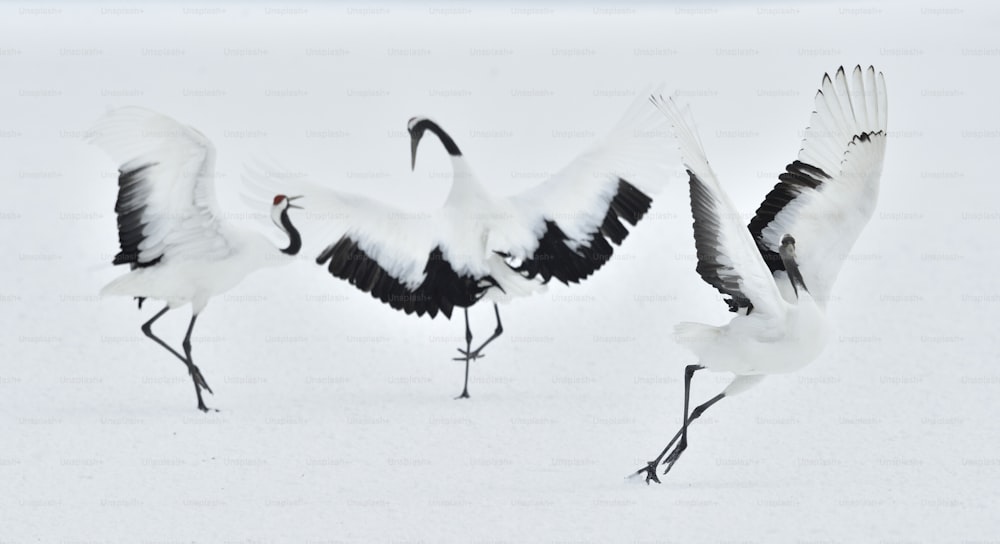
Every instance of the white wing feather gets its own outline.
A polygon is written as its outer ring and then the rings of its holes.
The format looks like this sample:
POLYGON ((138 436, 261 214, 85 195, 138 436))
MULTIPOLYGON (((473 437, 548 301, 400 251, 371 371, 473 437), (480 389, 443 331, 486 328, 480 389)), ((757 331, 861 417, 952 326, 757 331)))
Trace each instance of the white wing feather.
MULTIPOLYGON (((309 216, 320 216, 327 230, 335 232, 337 237, 346 234, 384 269, 411 289, 421 284, 430 251, 440 246, 450 265, 460 274, 480 275, 507 272, 496 267, 494 250, 518 259, 530 258, 538 246, 547 220, 556 221, 569 239, 568 245, 586 244, 601 224, 622 177, 644 192, 653 193, 668 181, 670 160, 669 125, 644 95, 635 102, 605 141, 591 149, 544 183, 512 197, 465 203, 485 207, 470 217, 449 200, 444 208, 425 212, 407 212, 361 196, 338 191, 301 179, 268 176, 268 167, 250 166, 244 169, 244 185, 249 201, 257 201, 279 190, 307 195, 309 216), (488 232, 485 244, 469 238, 479 232, 488 232)), ((457 176, 472 176, 471 172, 456 172, 457 176)))
POLYGON ((131 207, 142 208, 142 240, 138 248, 140 262, 150 262, 161 257, 165 262, 192 259, 204 260, 223 259, 232 252, 231 243, 224 234, 226 227, 220 216, 214 188, 215 149, 211 142, 194 128, 182 125, 169 117, 139 107, 127 107, 110 111, 95 124, 90 141, 111 156, 123 172, 146 166, 134 197, 142 200, 130 202, 131 207))
POLYGON ((441 232, 442 216, 440 210, 425 212, 405 211, 360 195, 334 190, 304 179, 291 179, 273 176, 270 172, 282 172, 283 168, 266 166, 259 164, 245 166, 243 174, 245 197, 255 202, 278 191, 306 195, 303 204, 307 213, 303 214, 306 221, 316 220, 322 224, 321 230, 331 233, 322 238, 325 245, 334 242, 342 236, 348 236, 370 257, 391 275, 411 290, 417 288, 424 280, 424 269, 431 251, 441 243, 441 239, 445 234, 441 232))
POLYGON ((884 78, 871 67, 864 71, 856 67, 849 80, 842 68, 832 79, 827 74, 815 99, 815 107, 798 158, 799 162, 821 169, 826 177, 816 174, 816 188, 784 180, 767 196, 750 225, 750 230, 766 250, 776 253, 784 234, 795 236, 797 259, 804 281, 812 296, 822 305, 826 304, 843 263, 861 232, 872 216, 877 200, 887 135, 887 99, 884 78))
POLYGON ((497 203, 498 208, 513 218, 493 226, 488 245, 490 250, 502 251, 517 259, 530 258, 537 248, 547 220, 555 222, 567 237, 570 247, 587 244, 605 218, 609 204, 618 189, 619 179, 623 179, 650 197, 656 193, 670 181, 675 160, 669 122, 650 103, 650 93, 640 93, 617 124, 606 136, 543 183, 497 203))
POLYGON ((689 170, 696 243, 699 255, 699 271, 704 279, 724 293, 743 295, 753 306, 753 313, 761 317, 778 317, 784 315, 786 306, 773 277, 735 207, 720 185, 708 162, 688 109, 681 113, 673 99, 658 97, 654 103, 672 124, 685 166, 689 170), (724 290, 723 285, 731 286, 729 290, 724 290))

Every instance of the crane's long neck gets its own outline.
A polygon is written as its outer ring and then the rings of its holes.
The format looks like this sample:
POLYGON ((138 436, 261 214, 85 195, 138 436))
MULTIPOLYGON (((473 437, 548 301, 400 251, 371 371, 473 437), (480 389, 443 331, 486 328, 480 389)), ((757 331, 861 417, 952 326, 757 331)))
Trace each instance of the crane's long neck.
POLYGON ((799 297, 799 288, 804 292, 808 292, 808 288, 805 284, 797 263, 795 256, 795 250, 794 241, 788 242, 783 241, 779 249, 779 255, 782 261, 791 284, 797 298, 799 297))
POLYGON ((460 157, 462 154, 459 148, 450 135, 434 122, 429 120, 424 121, 426 128, 437 136, 451 157, 460 157))
POLYGON ((289 237, 289 243, 288 247, 281 250, 282 253, 293 256, 297 254, 300 250, 302 245, 300 235, 298 231, 294 226, 289 218, 287 208, 280 213, 280 215, 277 224, 289 237))
POLYGON ((452 186, 446 199, 446 205, 458 206, 463 209, 468 209, 472 207, 480 207, 488 203, 488 194, 478 181, 472 170, 462 156, 452 156, 451 160, 453 168, 453 179, 452 186))
POLYGON ((470 205, 482 196, 482 189, 476 180, 474 175, 457 145, 448 133, 432 120, 425 118, 419 118, 409 129, 413 137, 411 141, 412 162, 415 166, 417 146, 423 134, 428 131, 436 135, 449 155, 453 168, 454 181, 445 203, 466 206, 470 205))
POLYGON ((417 151, 419 144, 425 132, 429 131, 436 135, 452 158, 460 158, 462 154, 454 140, 435 122, 426 118, 412 118, 408 127, 411 138, 411 168, 415 168, 417 151))

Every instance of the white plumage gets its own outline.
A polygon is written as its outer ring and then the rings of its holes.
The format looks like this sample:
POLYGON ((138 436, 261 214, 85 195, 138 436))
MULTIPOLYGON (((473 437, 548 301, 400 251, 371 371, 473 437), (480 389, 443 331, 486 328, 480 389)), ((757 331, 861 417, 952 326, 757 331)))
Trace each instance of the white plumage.
POLYGON ((217 204, 214 185, 215 149, 211 142, 194 128, 182 125, 170 118, 142 108, 126 107, 109 112, 93 128, 91 141, 107 153, 119 166, 119 193, 116 205, 121 250, 112 264, 130 264, 131 271, 107 284, 101 291, 101 295, 126 295, 142 299, 150 298, 166 301, 166 307, 143 325, 144 333, 186 363, 195 385, 199 409, 206 410, 201 394, 202 388, 212 392, 190 357, 190 337, 195 320, 210 298, 234 287, 248 274, 258 269, 288 263, 301 247, 299 236, 288 218, 287 211, 293 199, 280 195, 274 198, 271 213, 275 224, 290 237, 290 246, 282 251, 260 233, 234 227, 223 220, 217 204), (192 304, 192 317, 184 343, 184 357, 151 333, 151 324, 166 312, 188 303, 192 304))
MULTIPOLYGON (((668 120, 651 105, 649 96, 640 96, 608 136, 545 182, 511 197, 495 197, 472 170, 453 139, 434 121, 419 116, 408 123, 414 168, 418 143, 427 131, 436 135, 451 157, 454 178, 442 207, 415 215, 367 198, 297 180, 271 180, 262 169, 251 169, 246 177, 250 190, 273 191, 272 181, 280 183, 282 188, 309 195, 311 208, 327 216, 340 238, 321 253, 317 260, 333 274, 395 308, 409 313, 450 316, 454 307, 467 308, 484 298, 495 303, 540 291, 552 277, 567 284, 579 282, 604 265, 629 232, 622 220, 634 226, 649 208, 652 195, 668 182, 673 162, 668 120)), ((467 345, 460 359, 466 361, 466 387, 460 397, 467 397, 468 362, 480 356, 482 348, 502 332, 498 308, 495 334, 473 351, 470 331, 466 328, 467 345)))
POLYGON ((672 122, 689 176, 699 275, 729 298, 727 302, 737 316, 724 326, 680 322, 675 329, 675 339, 698 356, 698 363, 685 368, 684 425, 660 455, 635 475, 645 474, 647 481, 659 481, 655 471, 662 459, 668 472, 687 446, 687 426, 709 407, 725 397, 735 395, 760 382, 764 375, 795 371, 814 360, 823 350, 830 334, 825 308, 843 261, 872 214, 876 204, 884 154, 887 125, 887 99, 883 76, 870 67, 864 72, 859 66, 854 69, 850 82, 842 67, 833 78, 825 74, 798 159, 788 166, 747 227, 742 225, 737 211, 712 172, 688 112, 681 112, 671 100, 657 100, 658 106, 672 122), (689 413, 690 379, 701 368, 734 373, 734 379, 725 390, 689 413), (678 446, 663 460, 679 437, 678 446))

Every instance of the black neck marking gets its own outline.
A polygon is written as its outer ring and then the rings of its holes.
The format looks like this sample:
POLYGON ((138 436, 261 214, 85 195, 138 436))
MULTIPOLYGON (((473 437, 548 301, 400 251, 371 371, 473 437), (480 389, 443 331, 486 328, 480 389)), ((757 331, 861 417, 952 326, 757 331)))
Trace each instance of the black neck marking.
POLYGON ((783 241, 779 249, 779 254, 785 270, 787 274, 796 296, 798 299, 799 293, 799 288, 808 293, 808 289, 805 284, 795 259, 794 242, 788 243, 783 241))
POLYGON ((461 156, 462 154, 460 150, 452 138, 438 125, 434 122, 428 119, 420 119, 411 129, 411 133, 418 141, 425 130, 429 130, 439 138, 449 155, 454 156, 461 156))
POLYGON ((289 237, 289 246, 281 251, 286 254, 294 256, 300 251, 302 245, 300 235, 298 231, 291 222, 286 209, 282 211, 280 217, 281 225, 289 237))

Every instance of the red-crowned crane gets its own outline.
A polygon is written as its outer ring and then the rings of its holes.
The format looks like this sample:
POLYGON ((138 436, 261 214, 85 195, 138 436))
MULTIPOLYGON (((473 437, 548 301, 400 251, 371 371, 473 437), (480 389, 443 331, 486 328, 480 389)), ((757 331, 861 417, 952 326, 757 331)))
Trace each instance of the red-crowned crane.
POLYGON ((167 304, 141 327, 144 334, 184 362, 193 381, 200 411, 208 411, 202 397, 202 389, 212 392, 191 356, 191 336, 197 317, 211 298, 235 287, 250 273, 260 269, 289 263, 301 249, 301 237, 289 218, 289 209, 299 207, 292 203, 297 197, 275 196, 271 210, 272 221, 289 239, 287 247, 281 249, 261 233, 236 227, 225 221, 218 208, 214 185, 216 152, 212 143, 197 130, 158 113, 137 107, 127 107, 111 111, 95 124, 91 141, 109 155, 119 166, 119 189, 116 207, 120 251, 114 258, 113 265, 129 264, 131 271, 107 284, 101 291, 101 295, 124 295, 138 298, 140 309, 143 300, 149 298, 163 301, 167 304), (167 312, 189 303, 192 308, 192 316, 182 344, 183 355, 154 334, 151 326, 167 312))
POLYGON ((673 124, 689 178, 698 274, 728 298, 726 302, 736 315, 726 326, 682 322, 675 327, 675 339, 698 356, 698 363, 686 366, 684 378, 684 407, 682 427, 658 456, 634 474, 659 483, 656 471, 662 461, 667 474, 687 447, 688 426, 710 407, 759 383, 766 375, 792 372, 814 361, 824 349, 830 332, 825 310, 840 268, 876 207, 887 134, 887 96, 883 75, 871 67, 864 71, 859 65, 849 77, 841 67, 832 78, 825 74, 797 161, 788 165, 779 182, 765 198, 747 227, 739 223, 741 217, 715 177, 689 116, 678 109, 671 99, 656 102, 673 124), (689 412, 690 385, 693 374, 702 368, 735 374, 733 381, 720 393, 689 412))

